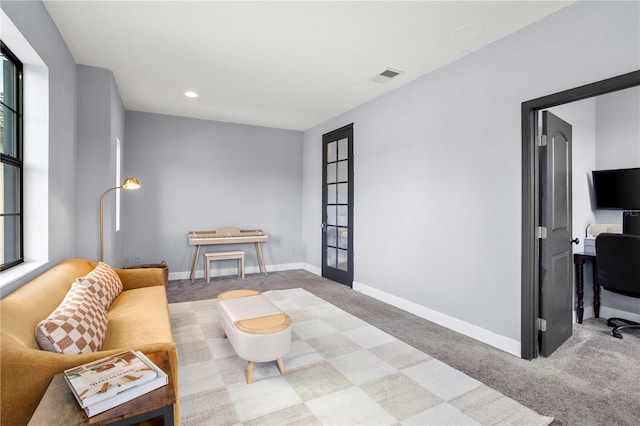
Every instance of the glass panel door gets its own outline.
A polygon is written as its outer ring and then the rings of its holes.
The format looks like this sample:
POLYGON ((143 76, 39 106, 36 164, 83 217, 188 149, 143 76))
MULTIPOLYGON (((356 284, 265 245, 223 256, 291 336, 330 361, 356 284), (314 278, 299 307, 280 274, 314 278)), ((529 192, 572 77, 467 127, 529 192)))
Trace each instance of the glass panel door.
POLYGON ((322 245, 323 260, 322 258, 322 276, 352 287, 353 277, 353 237, 352 233, 353 209, 353 124, 323 135, 323 197, 322 228, 323 232, 322 245))

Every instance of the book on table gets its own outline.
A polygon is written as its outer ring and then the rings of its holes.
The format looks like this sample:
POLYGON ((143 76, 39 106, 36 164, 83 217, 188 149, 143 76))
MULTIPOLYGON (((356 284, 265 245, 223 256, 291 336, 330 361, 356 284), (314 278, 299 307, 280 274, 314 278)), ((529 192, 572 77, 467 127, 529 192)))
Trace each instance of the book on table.
POLYGON ((167 375, 143 354, 137 351, 129 350, 64 371, 64 376, 80 406, 91 416, 107 410, 158 388, 168 383, 167 375))

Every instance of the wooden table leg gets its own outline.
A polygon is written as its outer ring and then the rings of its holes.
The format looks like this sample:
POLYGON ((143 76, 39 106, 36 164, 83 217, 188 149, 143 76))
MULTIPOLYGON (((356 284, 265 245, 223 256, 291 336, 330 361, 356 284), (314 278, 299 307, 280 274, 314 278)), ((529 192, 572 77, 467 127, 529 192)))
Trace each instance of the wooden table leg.
POLYGON ((577 305, 576 309, 577 317, 577 322, 581 324, 583 323, 584 305, 583 299, 584 297, 584 259, 574 259, 575 267, 576 279, 577 305))
POLYGON ((262 251, 259 242, 255 242, 256 253, 259 269, 262 274, 263 272, 265 276, 267 276, 267 272, 262 251))
POLYGON ((194 257, 192 264, 191 272, 190 277, 192 283, 194 282, 195 278, 195 273, 197 265, 198 258, 200 249, 200 245, 197 245, 194 257))
POLYGON ((593 280, 594 302, 593 300, 594 314, 595 318, 599 318, 600 300, 600 289, 597 277, 597 263, 595 257, 592 261, 593 276, 593 280))
POLYGON ((253 367, 254 363, 252 361, 248 361, 247 369, 246 382, 247 384, 251 384, 252 383, 252 379, 253 367))

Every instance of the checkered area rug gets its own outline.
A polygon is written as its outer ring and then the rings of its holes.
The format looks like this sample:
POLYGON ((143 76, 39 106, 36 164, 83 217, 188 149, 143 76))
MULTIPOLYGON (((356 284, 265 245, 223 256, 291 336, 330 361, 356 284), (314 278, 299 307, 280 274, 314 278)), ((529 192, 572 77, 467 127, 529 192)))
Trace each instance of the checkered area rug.
POLYGON ((173 330, 179 353, 180 423, 185 426, 208 425, 477 425, 507 424, 512 425, 548 425, 554 419, 542 416, 457 370, 402 342, 348 313, 302 289, 268 291, 262 294, 292 318, 292 349, 283 359, 287 374, 281 377, 275 362, 255 363, 252 384, 245 384, 247 362, 237 357, 218 322, 216 299, 169 304, 173 330))

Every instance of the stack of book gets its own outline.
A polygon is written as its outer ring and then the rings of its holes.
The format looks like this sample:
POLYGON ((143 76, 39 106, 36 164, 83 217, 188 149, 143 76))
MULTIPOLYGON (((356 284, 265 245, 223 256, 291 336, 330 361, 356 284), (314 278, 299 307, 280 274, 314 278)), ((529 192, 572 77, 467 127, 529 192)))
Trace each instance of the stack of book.
POLYGON ((89 417, 96 415, 168 384, 167 375, 143 354, 139 351, 129 350, 64 371, 64 377, 78 402, 89 417))

